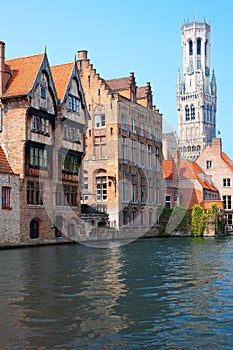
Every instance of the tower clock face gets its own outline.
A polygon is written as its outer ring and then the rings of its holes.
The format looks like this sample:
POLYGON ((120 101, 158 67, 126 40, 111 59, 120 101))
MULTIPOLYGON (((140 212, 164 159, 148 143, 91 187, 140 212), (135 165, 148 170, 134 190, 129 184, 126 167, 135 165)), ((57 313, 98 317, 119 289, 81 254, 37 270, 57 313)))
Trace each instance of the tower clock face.
POLYGON ((192 66, 188 66, 187 70, 187 74, 190 75, 192 75, 194 72, 194 70, 192 66))
POLYGON ((208 76, 209 76, 209 67, 206 66, 205 69, 205 75, 208 76))

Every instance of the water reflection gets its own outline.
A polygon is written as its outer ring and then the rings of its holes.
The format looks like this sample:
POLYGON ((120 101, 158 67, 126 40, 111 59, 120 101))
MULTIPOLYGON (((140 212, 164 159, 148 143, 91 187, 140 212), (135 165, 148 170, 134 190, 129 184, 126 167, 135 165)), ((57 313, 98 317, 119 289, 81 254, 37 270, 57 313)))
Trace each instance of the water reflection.
POLYGON ((233 300, 232 296, 233 246, 233 239, 180 239, 167 239, 143 240, 126 246, 109 249, 96 249, 78 245, 45 247, 4 251, 0 252, 1 275, 0 282, 0 349, 37 349, 41 350, 62 349, 92 349, 96 350, 109 349, 119 350, 132 349, 217 349, 230 349, 233 342, 233 300))

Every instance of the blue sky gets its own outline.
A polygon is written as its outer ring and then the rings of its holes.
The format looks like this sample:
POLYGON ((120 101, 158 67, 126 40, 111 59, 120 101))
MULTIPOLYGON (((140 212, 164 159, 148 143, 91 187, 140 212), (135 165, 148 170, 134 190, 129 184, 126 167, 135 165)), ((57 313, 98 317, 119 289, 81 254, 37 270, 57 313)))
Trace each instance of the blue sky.
POLYGON ((163 114, 166 124, 177 130, 176 91, 176 80, 178 68, 182 68, 181 26, 184 19, 191 21, 194 17, 201 22, 205 16, 206 21, 211 23, 211 69, 215 69, 218 91, 217 120, 217 130, 220 130, 223 141, 223 150, 233 159, 233 145, 231 141, 233 134, 231 102, 233 98, 233 70, 232 66, 233 42, 233 28, 232 24, 233 2, 226 0, 217 3, 209 0, 182 1, 130 0, 91 0, 87 1, 73 0, 62 1, 42 0, 37 2, 12 0, 1 4, 1 38, 6 44, 6 59, 36 54, 43 52, 46 45, 49 59, 51 65, 73 61, 78 50, 84 49, 88 50, 88 56, 99 74, 104 78, 108 79, 128 76, 131 71, 135 73, 137 84, 142 87, 147 81, 151 82, 154 98, 154 102, 163 114))

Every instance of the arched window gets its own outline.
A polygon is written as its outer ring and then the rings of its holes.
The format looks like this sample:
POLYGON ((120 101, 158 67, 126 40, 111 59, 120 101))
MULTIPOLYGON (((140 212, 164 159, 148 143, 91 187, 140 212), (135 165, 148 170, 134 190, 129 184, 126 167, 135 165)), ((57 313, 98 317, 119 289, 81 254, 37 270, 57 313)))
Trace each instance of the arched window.
POLYGON ((201 148, 200 149, 200 145, 198 145, 196 149, 198 152, 199 152, 201 148))
POLYGON ((183 152, 186 152, 187 150, 186 146, 183 147, 183 152))
POLYGON ((194 105, 191 105, 191 120, 195 120, 195 109, 194 105))
POLYGON ((195 152, 196 151, 196 147, 194 146, 192 146, 192 151, 195 152))
POLYGON ((30 223, 30 237, 31 239, 35 239, 39 238, 39 224, 37 220, 33 219, 30 223))
POLYGON ((193 55, 193 43, 191 39, 189 42, 189 55, 193 55))
POLYGON ((186 105, 185 110, 186 121, 190 120, 190 111, 189 106, 186 105))
POLYGON ((201 40, 199 37, 197 40, 197 55, 201 55, 201 40))
POLYGON ((191 152, 191 146, 188 146, 187 149, 188 152, 191 152))

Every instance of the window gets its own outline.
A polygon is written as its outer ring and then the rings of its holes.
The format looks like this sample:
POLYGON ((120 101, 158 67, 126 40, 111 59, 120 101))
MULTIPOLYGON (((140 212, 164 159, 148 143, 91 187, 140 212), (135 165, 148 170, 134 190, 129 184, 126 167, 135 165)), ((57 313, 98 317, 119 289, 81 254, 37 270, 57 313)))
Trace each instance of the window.
POLYGON ((46 99, 47 95, 46 97, 46 88, 47 87, 41 86, 40 90, 40 94, 42 99, 46 99))
POLYGON ((152 139, 152 137, 151 126, 148 126, 148 139, 152 139))
POLYGON ((98 128, 105 127, 106 123, 105 125, 105 114, 97 114, 99 115, 95 115, 95 128, 98 128))
POLYGON ((140 213, 140 225, 143 226, 144 224, 144 213, 143 209, 140 213))
POLYGON ((185 109, 185 113, 186 121, 190 120, 190 110, 188 106, 186 106, 185 109))
POLYGON ((95 136, 94 146, 95 148, 95 153, 96 159, 102 159, 106 158, 106 137, 104 136, 95 136))
MULTIPOLYGON (((84 187, 83 188, 86 193, 89 191, 88 190, 88 177, 85 176, 84 179, 84 187)), ((86 194, 83 196, 84 201, 87 201, 88 199, 88 195, 86 194)))
POLYGON ((148 145, 148 168, 150 168, 151 170, 152 166, 152 146, 150 145, 148 145))
POLYGON ((148 181, 148 202, 151 203, 152 203, 153 193, 153 182, 151 178, 149 178, 148 181))
POLYGON ((136 175, 132 175, 132 202, 135 203, 137 202, 137 190, 136 179, 136 175))
POLYGON ((159 141, 159 133, 158 128, 155 128, 155 141, 159 141))
POLYGON ((72 95, 68 95, 68 108, 70 111, 74 111, 75 112, 80 113, 80 102, 79 98, 76 97, 72 95))
POLYGON ((42 168, 47 168, 47 150, 45 149, 40 148, 36 147, 30 147, 30 165, 31 167, 42 168))
POLYGON ((156 204, 159 204, 160 202, 160 190, 159 192, 160 187, 159 180, 156 180, 155 185, 155 200, 156 204))
POLYGON ((122 128, 123 130, 127 130, 127 124, 126 115, 124 114, 122 114, 122 128))
POLYGON ((63 132, 63 136, 64 140, 67 140, 73 142, 81 143, 81 133, 79 128, 74 126, 69 126, 71 125, 64 124, 63 132))
POLYGON ((191 39, 189 42, 189 54, 190 56, 193 55, 193 43, 191 39))
POLYGON ((136 165, 136 140, 132 139, 131 142, 131 157, 132 165, 136 165))
POLYGON ((165 198, 165 207, 168 208, 172 208, 172 196, 170 195, 166 195, 165 198))
POLYGON ((231 196, 227 195, 223 196, 224 205, 224 209, 232 209, 231 200, 231 196))
POLYGON ((38 182, 39 181, 28 181, 27 184, 27 204, 32 205, 43 205, 43 199, 42 201, 43 195, 43 184, 38 182))
POLYGON ((131 221, 132 225, 136 225, 136 210, 132 210, 131 215, 131 221))
POLYGON ((197 55, 201 55, 201 40, 199 37, 197 40, 197 55))
POLYGON ((144 136, 144 123, 142 122, 140 122, 139 127, 139 134, 140 136, 144 136))
POLYGON ((207 160, 206 163, 206 169, 211 169, 212 167, 212 161, 211 160, 207 160))
POLYGON ((127 202, 127 183, 124 179, 122 182, 122 200, 123 202, 127 202))
POLYGON ((123 163, 127 163, 127 139, 126 137, 122 137, 122 161, 123 163))
POLYGON ((199 59, 197 59, 197 69, 201 69, 201 60, 199 59))
POLYGON ((135 119, 131 118, 131 131, 132 133, 136 133, 135 119))
POLYGON ((191 107, 191 120, 195 120, 195 108, 192 104, 191 107))
POLYGON ((11 195, 11 188, 6 186, 3 186, 2 189, 2 208, 5 209, 10 209, 11 207, 10 199, 11 195))
POLYGON ((143 167, 144 167, 144 143, 140 143, 140 166, 143 167))
POLYGON ((103 201, 107 200, 107 177, 105 176, 97 176, 96 179, 96 201, 103 201))
POLYGON ((227 226, 228 226, 232 227, 233 225, 233 214, 226 214, 226 218, 227 226))
POLYGON ((140 199, 141 203, 145 203, 145 179, 142 175, 140 181, 140 199))
POLYGON ((223 181, 223 187, 231 187, 231 179, 229 178, 224 178, 223 181))
POLYGON ((68 154, 62 154, 61 157, 61 168, 62 172, 73 174, 77 175, 78 173, 78 156, 67 153, 68 154))
POLYGON ((159 169, 159 164, 160 166, 159 159, 159 147, 155 147, 155 168, 158 169, 159 169))
POLYGON ((69 206, 76 207, 77 205, 77 186, 67 185, 57 184, 56 189, 56 205, 59 206, 69 206))
POLYGON ((122 221, 123 225, 127 225, 128 218, 128 214, 127 210, 123 210, 122 213, 122 221))
POLYGON ((50 129, 49 120, 35 115, 32 115, 31 124, 31 130, 34 132, 41 133, 48 136, 49 134, 50 136, 50 129))

